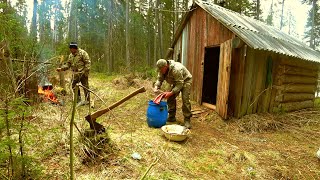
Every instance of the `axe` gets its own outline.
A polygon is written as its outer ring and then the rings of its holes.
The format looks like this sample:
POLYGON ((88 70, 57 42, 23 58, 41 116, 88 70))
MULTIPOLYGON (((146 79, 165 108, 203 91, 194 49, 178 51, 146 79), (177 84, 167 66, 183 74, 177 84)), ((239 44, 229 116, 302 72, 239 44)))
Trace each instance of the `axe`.
POLYGON ((147 90, 143 87, 142 87, 131 93, 125 97, 118 101, 108 107, 101 110, 99 110, 93 113, 86 116, 85 119, 89 122, 90 126, 90 129, 92 129, 99 133, 104 132, 105 132, 105 130, 104 126, 96 122, 96 119, 109 111, 120 105, 124 102, 137 95, 137 94, 145 92, 147 90))

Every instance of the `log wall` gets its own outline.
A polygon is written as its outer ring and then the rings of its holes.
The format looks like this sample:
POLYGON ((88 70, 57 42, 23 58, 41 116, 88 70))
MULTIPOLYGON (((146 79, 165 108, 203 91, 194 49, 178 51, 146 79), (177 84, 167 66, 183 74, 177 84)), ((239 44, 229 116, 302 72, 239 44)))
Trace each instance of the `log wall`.
POLYGON ((314 105, 315 94, 317 86, 317 82, 319 69, 319 65, 313 62, 307 61, 303 61, 296 58, 292 58, 285 56, 280 56, 280 63, 277 70, 276 85, 276 91, 275 104, 272 112, 283 111, 287 112, 289 111, 293 111, 301 109, 313 107, 314 105))
POLYGON ((234 49, 234 55, 236 55, 232 58, 231 73, 230 87, 229 102, 229 111, 230 115, 239 118, 247 114, 262 112, 269 112, 273 104, 275 97, 275 91, 273 88, 272 84, 275 78, 275 72, 278 65, 278 55, 274 53, 260 50, 255 50, 245 45, 240 48, 234 49), (268 59, 270 61, 268 64, 268 59))

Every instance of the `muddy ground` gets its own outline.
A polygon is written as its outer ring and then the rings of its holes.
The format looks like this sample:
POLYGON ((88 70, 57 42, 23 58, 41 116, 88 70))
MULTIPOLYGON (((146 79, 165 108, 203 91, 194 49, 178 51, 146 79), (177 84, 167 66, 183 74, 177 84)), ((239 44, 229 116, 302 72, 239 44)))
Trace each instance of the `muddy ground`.
MULTIPOLYGON (((292 113, 272 115, 268 114, 250 115, 240 119, 223 120, 213 111, 192 103, 192 110, 204 110, 191 120, 193 126, 190 136, 183 142, 170 142, 163 135, 161 129, 149 128, 146 122, 146 112, 149 100, 155 96, 151 93, 152 80, 144 80, 135 76, 107 76, 93 73, 90 77, 90 87, 97 96, 91 95, 95 106, 92 110, 87 106, 77 107, 75 119, 77 128, 75 131, 75 173, 76 179, 139 179, 143 177, 147 179, 320 179, 320 161, 314 156, 320 145, 320 110, 316 108, 292 113), (110 141, 102 147, 95 157, 88 157, 87 152, 89 147, 83 142, 83 132, 90 127, 83 117, 89 113, 108 106, 142 86, 146 86, 147 92, 134 97, 96 120, 106 127, 110 141), (141 154, 141 159, 137 160, 132 158, 133 153, 141 154)), ((65 106, 58 106, 48 103, 41 103, 34 108, 34 114, 37 118, 31 123, 36 127, 28 133, 28 138, 32 140, 27 147, 28 153, 33 155, 42 167, 42 177, 46 179, 68 179, 69 173, 69 125, 71 114, 71 98, 70 89, 66 88, 69 93, 65 96, 58 94, 58 98, 65 102, 65 106)), ((179 97, 177 119, 181 124, 183 119, 181 111, 181 97, 179 97)))

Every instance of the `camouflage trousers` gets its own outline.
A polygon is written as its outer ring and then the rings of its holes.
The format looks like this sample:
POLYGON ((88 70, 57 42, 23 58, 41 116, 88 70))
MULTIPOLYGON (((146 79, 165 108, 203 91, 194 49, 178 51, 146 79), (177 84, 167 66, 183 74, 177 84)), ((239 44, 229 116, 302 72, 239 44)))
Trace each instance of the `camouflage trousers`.
MULTIPOLYGON (((190 98, 191 84, 192 80, 188 80, 190 81, 185 82, 182 89, 180 91, 182 96, 182 111, 184 116, 184 120, 190 121, 191 115, 192 117, 191 108, 190 98)), ((167 101, 168 107, 169 119, 174 119, 176 114, 176 98, 180 93, 178 93, 168 98, 167 101)))
MULTIPOLYGON (((73 74, 72 83, 72 89, 75 90, 75 88, 76 84, 82 82, 80 83, 84 86, 83 91, 84 89, 85 100, 89 102, 90 102, 90 94, 88 90, 89 89, 88 76, 87 74, 73 74)), ((81 100, 80 87, 78 90, 78 97, 77 102, 80 102, 81 100)))

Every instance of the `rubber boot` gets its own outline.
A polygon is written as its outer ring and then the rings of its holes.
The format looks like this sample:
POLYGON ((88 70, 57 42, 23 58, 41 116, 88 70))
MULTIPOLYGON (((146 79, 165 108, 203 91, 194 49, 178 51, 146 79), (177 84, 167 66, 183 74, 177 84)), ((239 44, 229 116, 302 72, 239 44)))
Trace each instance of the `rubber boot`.
POLYGON ((168 117, 167 122, 176 122, 176 118, 174 117, 168 117))

